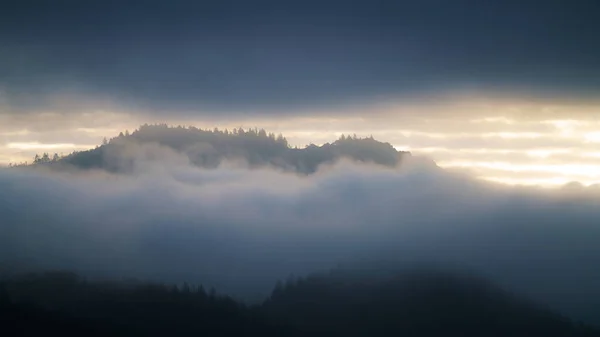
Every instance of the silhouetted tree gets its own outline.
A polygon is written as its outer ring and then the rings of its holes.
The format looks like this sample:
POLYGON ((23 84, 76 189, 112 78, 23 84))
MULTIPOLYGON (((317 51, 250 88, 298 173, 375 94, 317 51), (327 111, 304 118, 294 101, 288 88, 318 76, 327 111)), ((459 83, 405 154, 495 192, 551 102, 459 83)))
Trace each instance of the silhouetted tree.
POLYGON ((423 336, 600 336, 599 331, 586 325, 576 324, 561 316, 515 296, 478 277, 423 270, 409 271, 387 275, 383 277, 337 269, 327 273, 310 275, 302 279, 289 278, 285 287, 279 281, 268 299, 260 305, 246 306, 226 296, 218 295, 213 287, 207 296, 201 285, 193 292, 185 282, 181 289, 177 287, 139 282, 87 282, 70 272, 57 272, 25 275, 8 279, 5 285, 0 282, 0 331, 20 331, 22 335, 54 334, 116 336, 190 336, 197 335, 220 336, 423 336), (11 289, 11 299, 5 289, 11 289))
POLYGON ((184 284, 183 284, 181 292, 185 295, 188 295, 191 291, 189 286, 185 281, 184 284))
MULTIPOLYGON (((353 139, 344 135, 334 142, 319 146, 312 144, 304 148, 290 147, 286 138, 281 134, 268 133, 263 129, 254 128, 246 131, 242 128, 234 128, 233 132, 213 130, 204 130, 193 127, 177 127, 173 128, 162 123, 153 125, 144 124, 130 134, 126 130, 126 134, 121 133, 107 144, 103 141, 103 146, 86 151, 75 151, 69 155, 59 158, 60 162, 73 165, 82 169, 99 168, 114 172, 126 172, 132 168, 134 160, 132 150, 147 143, 156 143, 187 155, 192 163, 199 166, 210 168, 218 167, 222 160, 236 158, 244 160, 254 167, 271 165, 305 174, 312 174, 323 163, 334 162, 342 157, 358 161, 369 162, 392 167, 399 164, 405 153, 396 151, 390 144, 379 142, 373 139, 353 139)), ((44 157, 34 159, 34 163, 44 162, 44 157)))

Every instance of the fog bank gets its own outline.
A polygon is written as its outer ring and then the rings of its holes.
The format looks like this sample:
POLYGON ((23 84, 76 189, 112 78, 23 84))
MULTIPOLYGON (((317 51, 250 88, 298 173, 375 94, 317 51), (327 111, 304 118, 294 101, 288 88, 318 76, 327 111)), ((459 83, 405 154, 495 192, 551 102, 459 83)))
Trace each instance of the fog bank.
POLYGON ((273 169, 251 169, 229 162, 211 170, 194 167, 181 155, 164 148, 153 150, 153 157, 140 156, 132 175, 114 175, 103 172, 51 172, 34 169, 0 169, 0 265, 6 272, 53 269, 70 269, 91 277, 131 277, 158 281, 203 283, 235 296, 255 299, 267 294, 276 281, 292 273, 299 275, 344 264, 378 260, 405 262, 427 261, 469 268, 488 276, 502 285, 521 292, 574 316, 600 322, 596 308, 600 307, 600 269, 600 237, 598 193, 594 189, 542 190, 501 187, 480 182, 430 166, 414 165, 415 157, 398 169, 343 161, 323 167, 308 177, 273 169))

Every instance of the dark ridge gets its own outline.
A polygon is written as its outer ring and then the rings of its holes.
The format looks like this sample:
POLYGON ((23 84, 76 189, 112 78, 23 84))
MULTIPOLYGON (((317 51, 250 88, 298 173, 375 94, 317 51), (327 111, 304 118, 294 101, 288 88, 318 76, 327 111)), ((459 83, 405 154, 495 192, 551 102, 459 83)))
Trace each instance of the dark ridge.
POLYGON ((101 146, 85 151, 75 152, 62 158, 47 154, 37 155, 34 164, 58 167, 73 166, 80 169, 101 169, 118 173, 128 173, 135 169, 136 160, 154 161, 161 158, 161 147, 165 147, 186 156, 190 163, 196 166, 206 168, 216 168, 225 160, 236 160, 245 162, 251 168, 270 166, 302 174, 313 174, 320 165, 331 163, 343 158, 361 162, 367 162, 389 167, 395 167, 401 163, 403 156, 411 154, 407 152, 397 151, 391 144, 379 142, 372 138, 358 138, 354 136, 342 136, 334 142, 318 146, 312 144, 304 148, 291 147, 283 136, 269 133, 262 129, 204 130, 194 127, 171 127, 165 124, 153 125, 145 124, 130 134, 127 132, 109 140, 105 140, 101 146))
POLYGON ((326 275, 309 277, 278 284, 269 300, 261 308, 277 320, 298 328, 303 336, 385 336, 392 335, 415 336, 597 336, 599 332, 570 320, 541 306, 498 288, 486 280, 470 275, 457 275, 438 271, 419 270, 406 272, 387 278, 373 279, 339 271, 326 275))
POLYGON ((201 286, 180 285, 176 286, 138 282, 89 282, 68 271, 14 276, 0 286, 0 307, 3 327, 15 331, 12 335, 25 335, 29 332, 98 335, 157 336, 386 336, 394 335, 409 336, 600 336, 600 332, 594 328, 573 322, 562 316, 511 294, 478 277, 432 270, 407 271, 389 276, 375 276, 337 269, 328 273, 311 275, 305 278, 290 277, 286 282, 278 282, 270 297, 260 305, 249 306, 217 293, 214 289, 207 291, 201 286))

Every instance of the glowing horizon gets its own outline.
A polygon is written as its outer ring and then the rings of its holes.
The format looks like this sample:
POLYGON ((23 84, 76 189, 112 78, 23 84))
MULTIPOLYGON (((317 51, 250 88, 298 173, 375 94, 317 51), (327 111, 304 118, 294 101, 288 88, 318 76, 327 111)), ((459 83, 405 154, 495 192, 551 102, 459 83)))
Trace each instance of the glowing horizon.
POLYGON ((555 186, 574 181, 587 185, 596 183, 600 177, 600 121, 593 112, 600 111, 600 104, 596 102, 578 103, 534 102, 510 101, 505 99, 489 100, 483 104, 481 99, 453 99, 377 104, 352 109, 309 112, 277 119, 267 116, 251 116, 237 119, 212 117, 203 119, 180 116, 166 119, 138 112, 119 110, 86 110, 79 114, 56 114, 46 109, 42 113, 19 116, 4 115, 0 130, 0 164, 30 161, 37 152, 69 153, 75 150, 85 150, 101 144, 103 138, 115 137, 119 132, 131 131, 143 124, 164 122, 171 125, 194 126, 207 129, 217 128, 258 127, 276 133, 282 133, 292 146, 321 145, 335 140, 342 134, 355 134, 361 137, 373 136, 377 140, 390 143, 398 150, 410 151, 415 155, 428 156, 441 167, 464 170, 477 178, 512 185, 528 185, 555 186))

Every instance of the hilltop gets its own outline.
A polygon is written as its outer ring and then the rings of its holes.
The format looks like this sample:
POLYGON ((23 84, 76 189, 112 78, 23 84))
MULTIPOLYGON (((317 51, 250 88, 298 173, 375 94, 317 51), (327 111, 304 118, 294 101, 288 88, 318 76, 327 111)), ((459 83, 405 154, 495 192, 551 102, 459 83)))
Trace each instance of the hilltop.
POLYGON ((205 130, 194 127, 172 127, 165 124, 150 125, 144 124, 131 133, 127 132, 110 139, 105 139, 102 145, 90 150, 74 152, 61 158, 55 154, 51 160, 47 153, 36 157, 33 164, 68 165, 83 169, 102 169, 112 172, 126 173, 133 169, 136 160, 155 160, 160 158, 165 149, 184 155, 192 165, 205 168, 217 168, 224 160, 233 160, 242 161, 251 168, 271 166, 285 170, 305 174, 314 173, 320 165, 334 162, 342 158, 390 167, 394 167, 400 164, 406 156, 410 156, 410 152, 398 151, 390 144, 377 141, 371 137, 365 138, 343 135, 336 141, 319 146, 311 144, 303 148, 291 147, 285 137, 259 129, 205 130))

